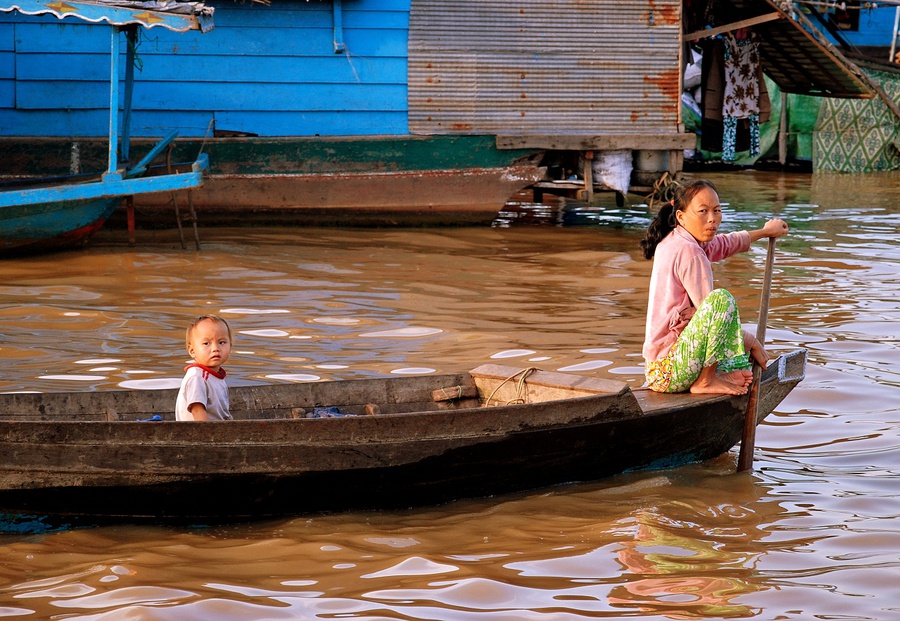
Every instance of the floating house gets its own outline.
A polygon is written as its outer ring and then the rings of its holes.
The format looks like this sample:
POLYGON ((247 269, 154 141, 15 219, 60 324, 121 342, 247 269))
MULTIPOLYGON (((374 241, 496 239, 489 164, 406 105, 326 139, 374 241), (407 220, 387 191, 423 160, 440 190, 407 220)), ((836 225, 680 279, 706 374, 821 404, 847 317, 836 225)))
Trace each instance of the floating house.
MULTIPOLYGON (((900 169, 900 152, 896 147, 900 130, 900 69, 897 56, 900 49, 897 31, 900 26, 900 2, 893 0, 882 2, 796 0, 778 3, 811 38, 863 82, 871 93, 870 97, 809 96, 796 90, 782 92, 774 81, 765 77, 771 104, 770 120, 761 124, 761 159, 810 167, 817 172, 868 172, 900 169)), ((698 119, 700 113, 693 99, 687 99, 684 114, 686 127, 702 135, 695 160, 700 162, 721 161, 721 153, 712 148, 704 150, 704 129, 698 119)), ((738 165, 754 165, 758 158, 743 150, 734 162, 738 165)), ((691 82, 685 80, 686 98, 691 96, 691 82)))
MULTIPOLYGON (((637 190, 681 169, 684 149, 695 147, 696 136, 684 132, 681 105, 685 42, 748 28, 759 36, 761 68, 784 92, 855 98, 873 96, 868 84, 796 21, 790 2, 763 0, 590 0, 582 2, 531 0, 274 0, 269 4, 215 0, 215 29, 202 36, 154 32, 136 41, 131 125, 135 151, 175 128, 180 133, 169 156, 172 162, 194 160, 202 152, 211 162, 203 186, 193 191, 193 202, 202 223, 465 223, 490 221, 511 195, 526 187, 565 188, 571 175, 589 196, 596 189, 637 190)), ((25 18, 14 11, 0 15, 0 177, 71 173, 103 168, 109 91, 96 57, 106 48, 105 28, 65 20, 25 18)), ((172 220, 167 194, 152 194, 135 198, 138 224, 172 220)))

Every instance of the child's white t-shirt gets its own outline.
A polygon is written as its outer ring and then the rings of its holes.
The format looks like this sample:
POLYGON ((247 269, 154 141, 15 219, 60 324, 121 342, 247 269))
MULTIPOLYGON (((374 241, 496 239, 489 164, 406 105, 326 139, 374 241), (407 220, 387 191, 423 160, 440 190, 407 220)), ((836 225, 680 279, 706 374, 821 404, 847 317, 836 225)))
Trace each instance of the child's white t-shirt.
POLYGON ((192 365, 187 368, 176 401, 176 420, 183 421, 194 421, 193 415, 188 409, 189 405, 196 403, 203 403, 210 417, 221 420, 230 420, 228 388, 224 378, 220 378, 208 370, 198 366, 192 365))

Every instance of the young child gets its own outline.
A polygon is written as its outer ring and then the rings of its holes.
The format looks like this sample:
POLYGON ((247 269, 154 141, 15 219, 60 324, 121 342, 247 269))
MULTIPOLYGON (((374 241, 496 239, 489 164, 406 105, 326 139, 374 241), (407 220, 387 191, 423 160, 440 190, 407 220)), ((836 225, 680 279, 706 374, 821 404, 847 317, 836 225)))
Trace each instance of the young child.
POLYGON ((226 321, 214 315, 203 315, 192 321, 186 331, 186 342, 187 350, 194 362, 185 368, 185 373, 176 402, 176 419, 181 421, 230 420, 228 388, 225 381, 226 371, 221 368, 230 355, 232 344, 232 333, 226 321))

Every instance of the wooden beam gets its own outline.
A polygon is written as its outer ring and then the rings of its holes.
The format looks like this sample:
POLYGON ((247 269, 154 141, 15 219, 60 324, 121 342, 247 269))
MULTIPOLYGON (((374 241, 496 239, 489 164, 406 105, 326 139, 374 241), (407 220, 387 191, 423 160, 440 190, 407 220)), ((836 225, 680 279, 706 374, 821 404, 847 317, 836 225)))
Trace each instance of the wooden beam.
POLYGON ((774 12, 746 19, 722 26, 698 31, 684 35, 684 41, 692 41, 715 36, 728 32, 731 32, 743 28, 747 28, 766 22, 782 19, 784 15, 778 12, 774 12))
POLYGON ((696 133, 672 133, 670 134, 618 134, 596 135, 497 135, 496 140, 497 149, 535 149, 585 151, 592 150, 596 151, 625 149, 638 150, 678 150, 696 148, 696 133))

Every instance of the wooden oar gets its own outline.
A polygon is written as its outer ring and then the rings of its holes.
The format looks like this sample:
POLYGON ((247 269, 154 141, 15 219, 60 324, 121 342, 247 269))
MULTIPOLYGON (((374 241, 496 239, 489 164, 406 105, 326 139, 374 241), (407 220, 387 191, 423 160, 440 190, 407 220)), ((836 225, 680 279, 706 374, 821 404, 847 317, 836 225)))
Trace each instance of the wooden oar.
MULTIPOLYGON (((758 400, 762 369, 759 365, 753 364, 753 381, 750 391, 750 396, 746 412, 737 468, 739 472, 752 469, 757 421, 758 400)), ((762 347, 765 348, 765 336, 774 261, 774 255, 776 238, 770 237, 768 241, 767 255, 756 337, 762 347)))

